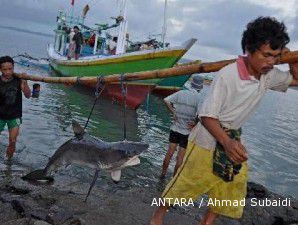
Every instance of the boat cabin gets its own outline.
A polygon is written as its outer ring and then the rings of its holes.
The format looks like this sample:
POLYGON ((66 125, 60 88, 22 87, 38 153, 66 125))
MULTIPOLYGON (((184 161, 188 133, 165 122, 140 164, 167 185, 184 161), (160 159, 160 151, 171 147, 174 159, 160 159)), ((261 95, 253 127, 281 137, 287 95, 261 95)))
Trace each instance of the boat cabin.
MULTIPOLYGON (((84 24, 85 17, 81 16, 70 16, 60 10, 57 19, 57 28, 53 31, 55 31, 55 37, 54 48, 57 53, 62 56, 67 56, 68 51, 71 37, 71 33, 74 26, 78 26, 83 37, 83 43, 80 56, 82 57, 98 55, 102 55, 107 56, 116 54, 116 51, 109 48, 112 45, 117 45, 117 40, 115 44, 115 38, 118 39, 107 31, 120 25, 123 20, 123 17, 119 16, 115 18, 115 23, 110 25, 108 24, 95 24, 95 28, 92 28, 84 24)), ((145 50, 160 49, 164 47, 169 47, 169 43, 165 43, 165 46, 154 38, 144 41, 133 42, 129 40, 129 36, 127 32, 125 35, 124 51, 119 53, 133 52, 145 50)))

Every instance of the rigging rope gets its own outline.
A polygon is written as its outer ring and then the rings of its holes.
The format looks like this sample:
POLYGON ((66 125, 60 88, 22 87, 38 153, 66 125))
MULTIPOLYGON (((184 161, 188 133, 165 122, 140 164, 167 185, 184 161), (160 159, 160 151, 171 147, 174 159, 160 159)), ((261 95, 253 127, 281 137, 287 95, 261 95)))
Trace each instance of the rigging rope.
POLYGON ((123 124, 124 134, 124 139, 125 141, 127 136, 126 133, 126 113, 127 107, 126 103, 127 89, 127 82, 124 83, 125 79, 124 74, 121 74, 121 78, 120 79, 121 83, 121 87, 123 98, 123 114, 124 120, 123 124))
MULTIPOLYGON (((125 82, 125 78, 124 74, 121 74, 120 83, 121 81, 121 90, 123 97, 123 115, 124 119, 123 126, 124 134, 123 132, 124 138, 125 141, 127 137, 126 126, 126 116, 127 106, 126 102, 127 92, 127 83, 125 82)), ((86 129, 89 122, 90 118, 92 114, 97 101, 99 97, 102 93, 105 87, 103 76, 99 76, 97 82, 95 90, 95 99, 91 110, 89 114, 88 118, 84 127, 84 131, 86 129)), ((79 78, 77 78, 77 82, 79 85, 79 78)))
MULTIPOLYGON (((105 87, 103 76, 99 76, 97 82, 95 90, 95 99, 91 110, 89 114, 88 118, 84 127, 84 131, 85 130, 89 122, 90 118, 92 114, 97 101, 99 97, 102 93, 105 87)), ((77 82, 79 85, 79 78, 77 78, 77 82)))

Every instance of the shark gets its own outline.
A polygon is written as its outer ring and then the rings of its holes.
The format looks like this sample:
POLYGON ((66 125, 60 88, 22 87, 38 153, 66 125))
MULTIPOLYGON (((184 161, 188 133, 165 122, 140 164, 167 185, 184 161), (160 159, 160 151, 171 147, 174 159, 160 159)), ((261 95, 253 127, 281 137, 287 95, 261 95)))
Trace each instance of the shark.
POLYGON ((58 148, 48 162, 44 169, 36 170, 22 177, 22 179, 29 181, 49 180, 53 180, 52 175, 60 169, 74 164, 79 165, 93 169, 95 169, 95 173, 84 202, 86 202, 89 195, 97 179, 100 170, 104 170, 110 173, 111 177, 114 182, 119 182, 121 177, 121 170, 126 167, 133 166, 140 164, 139 155, 143 152, 148 149, 149 145, 146 143, 130 141, 126 140, 115 142, 107 142, 96 137, 92 136, 85 132, 85 131, 77 121, 72 121, 72 126, 74 134, 74 137, 67 141, 58 148))

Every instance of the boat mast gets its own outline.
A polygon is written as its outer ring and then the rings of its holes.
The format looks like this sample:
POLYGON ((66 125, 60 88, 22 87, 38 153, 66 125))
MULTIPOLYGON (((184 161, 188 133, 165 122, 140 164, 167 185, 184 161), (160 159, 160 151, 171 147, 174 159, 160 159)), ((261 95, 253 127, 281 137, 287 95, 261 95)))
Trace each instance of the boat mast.
POLYGON ((165 39, 167 27, 167 0, 165 0, 164 13, 164 20, 162 32, 162 47, 165 48, 165 39))
POLYGON ((121 20, 119 28, 118 38, 117 41, 116 54, 120 54, 125 53, 126 36, 127 28, 126 10, 126 6, 127 0, 121 0, 120 3, 120 14, 121 20))

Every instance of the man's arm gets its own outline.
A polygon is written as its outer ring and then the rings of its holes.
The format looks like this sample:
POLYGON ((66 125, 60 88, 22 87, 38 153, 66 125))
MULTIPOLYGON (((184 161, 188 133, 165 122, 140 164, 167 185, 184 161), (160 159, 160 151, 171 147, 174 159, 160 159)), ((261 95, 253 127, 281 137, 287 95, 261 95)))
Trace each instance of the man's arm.
POLYGON ((225 151, 227 156, 234 162, 238 164, 247 160, 247 156, 246 151, 243 145, 238 141, 231 139, 222 128, 219 121, 220 113, 223 107, 228 91, 228 85, 223 76, 219 73, 213 82, 211 86, 211 90, 210 90, 208 95, 203 104, 199 114, 202 124, 208 131, 216 140, 218 142, 222 145, 225 151))
POLYGON ((201 121, 204 126, 213 137, 223 146, 226 153, 229 158, 234 162, 238 164, 239 164, 247 160, 248 158, 245 147, 238 141, 231 139, 221 127, 220 124, 219 120, 214 118, 208 117, 201 117, 201 121))
MULTIPOLYGON (((293 79, 289 86, 298 86, 298 63, 292 63, 294 64, 289 64, 290 72, 293 77, 293 79)), ((286 53, 290 52, 290 49, 286 47, 282 50, 282 55, 284 54, 288 54, 286 53)))
POLYGON ((171 102, 170 102, 166 100, 164 100, 165 103, 170 112, 173 114, 174 118, 174 120, 177 120, 176 113, 175 115, 175 110, 171 102))
POLYGON ((31 96, 31 90, 28 85, 27 80, 21 80, 21 89, 23 93, 26 98, 30 98, 31 96))
POLYGON ((195 127, 200 120, 198 116, 196 116, 194 121, 189 121, 187 124, 188 129, 191 130, 195 127))
POLYGON ((291 83, 290 86, 298 86, 298 63, 294 63, 296 64, 289 64, 290 70, 291 75, 292 73, 293 79, 291 83))

